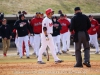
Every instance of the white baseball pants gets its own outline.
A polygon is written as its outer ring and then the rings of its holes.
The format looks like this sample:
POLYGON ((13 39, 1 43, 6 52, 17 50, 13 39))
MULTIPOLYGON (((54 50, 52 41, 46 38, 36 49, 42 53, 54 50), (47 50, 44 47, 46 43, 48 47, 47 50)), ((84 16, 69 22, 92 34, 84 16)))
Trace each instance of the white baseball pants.
POLYGON ((38 56, 40 47, 41 39, 41 38, 40 34, 34 34, 34 51, 36 52, 36 56, 38 56))
POLYGON ((26 56, 29 57, 29 46, 28 41, 29 39, 28 34, 27 36, 19 37, 18 38, 18 43, 19 47, 20 57, 22 57, 23 56, 22 51, 23 40, 25 42, 25 46, 26 52, 26 56))
POLYGON ((15 43, 17 50, 18 53, 19 51, 19 47, 18 42, 18 38, 15 38, 15 43))
POLYGON ((67 51, 68 48, 69 50, 70 44, 70 32, 68 32, 70 31, 66 32, 62 34, 60 34, 61 38, 62 45, 62 49, 63 51, 67 51), (66 42, 67 42, 67 43, 66 44, 66 42))
POLYGON ((90 39, 89 43, 93 43, 94 47, 95 45, 96 51, 97 52, 99 52, 99 46, 97 38, 97 33, 93 35, 89 35, 90 39))
POLYGON ((55 46, 56 53, 59 52, 61 53, 60 46, 60 35, 56 35, 58 36, 53 36, 53 38, 55 46))
POLYGON ((34 49, 34 36, 30 36, 30 39, 29 39, 31 47, 32 47, 34 52, 32 53, 36 53, 36 51, 34 49))
POLYGON ((55 61, 60 60, 57 56, 55 50, 55 48, 53 38, 51 34, 48 34, 48 36, 49 40, 46 40, 46 38, 44 34, 41 34, 41 46, 39 52, 38 61, 42 61, 42 55, 44 51, 45 51, 47 46, 50 48, 52 56, 53 56, 54 60, 55 61))

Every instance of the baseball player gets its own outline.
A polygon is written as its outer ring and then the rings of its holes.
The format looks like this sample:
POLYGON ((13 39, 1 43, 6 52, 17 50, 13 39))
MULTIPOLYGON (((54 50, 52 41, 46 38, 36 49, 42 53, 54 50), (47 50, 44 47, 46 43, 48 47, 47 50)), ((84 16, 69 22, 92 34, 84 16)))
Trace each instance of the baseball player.
POLYGON ((52 37, 53 35, 54 43, 56 48, 56 52, 57 56, 59 53, 61 56, 60 43, 60 36, 61 24, 57 21, 57 17, 56 16, 52 18, 53 26, 53 32, 52 37))
POLYGON ((44 64, 46 63, 42 61, 42 55, 44 51, 44 49, 45 51, 47 46, 50 48, 52 56, 53 56, 54 60, 57 64, 58 63, 64 62, 58 58, 56 54, 55 49, 54 43, 52 35, 53 31, 53 24, 51 18, 54 12, 51 8, 48 8, 45 12, 47 16, 43 19, 42 23, 42 27, 41 40, 41 46, 39 52, 39 54, 37 63, 40 64, 44 64))
POLYGON ((20 55, 20 57, 21 59, 23 55, 22 52, 22 48, 23 40, 25 42, 26 56, 27 58, 31 58, 29 56, 29 50, 28 39, 29 41, 28 33, 28 29, 32 36, 33 34, 33 33, 28 22, 28 20, 26 20, 24 14, 20 14, 19 16, 19 20, 16 21, 14 27, 16 30, 17 28, 18 36, 18 42, 20 55))
POLYGON ((62 52, 65 53, 69 50, 70 44, 70 33, 68 32, 70 23, 67 19, 66 20, 64 14, 61 14, 60 16, 60 20, 59 18, 58 23, 59 21, 62 27, 62 29, 60 31, 61 38, 62 44, 63 45, 62 48, 62 52), (67 41, 67 45, 66 43, 67 41))
POLYGON ((40 39, 40 34, 42 31, 42 20, 44 19, 40 18, 40 14, 42 14, 40 12, 36 12, 36 17, 31 20, 30 24, 33 30, 34 34, 34 43, 33 41, 34 45, 34 49, 36 53, 37 58, 38 56, 40 46, 40 42, 41 38, 40 39))
POLYGON ((97 38, 97 31, 99 27, 99 25, 97 21, 98 20, 93 19, 93 16, 91 15, 89 15, 89 18, 91 23, 91 27, 88 31, 89 37, 90 35, 90 39, 89 43, 91 43, 92 42, 96 49, 96 52, 94 53, 99 54, 99 46, 97 38))

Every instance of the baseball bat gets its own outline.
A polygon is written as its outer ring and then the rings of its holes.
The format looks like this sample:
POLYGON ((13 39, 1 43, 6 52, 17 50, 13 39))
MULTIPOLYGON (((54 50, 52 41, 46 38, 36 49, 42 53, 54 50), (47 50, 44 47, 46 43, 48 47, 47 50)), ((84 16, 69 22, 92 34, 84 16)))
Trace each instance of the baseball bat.
POLYGON ((47 54, 47 61, 49 61, 49 57, 48 48, 46 48, 47 54))

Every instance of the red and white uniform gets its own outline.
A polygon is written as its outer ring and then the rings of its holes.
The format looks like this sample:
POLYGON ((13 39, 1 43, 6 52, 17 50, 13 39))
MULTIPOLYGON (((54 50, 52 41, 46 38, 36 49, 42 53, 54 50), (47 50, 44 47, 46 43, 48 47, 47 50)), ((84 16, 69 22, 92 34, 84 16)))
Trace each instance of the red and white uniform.
POLYGON ((36 53, 37 57, 39 52, 39 48, 40 48, 40 40, 41 40, 40 33, 42 32, 42 21, 43 19, 42 18, 37 18, 37 17, 33 18, 30 23, 31 24, 34 33, 34 38, 33 37, 30 37, 31 40, 30 41, 32 41, 33 40, 33 43, 31 42, 32 45, 34 45, 34 52, 36 53), (34 39, 34 40, 33 40, 34 39))
POLYGON ((46 16, 43 20, 42 24, 42 28, 41 41, 41 47, 39 51, 39 54, 38 61, 42 61, 42 55, 44 51, 45 51, 47 46, 50 48, 52 55, 54 59, 54 61, 56 61, 60 60, 56 55, 55 47, 52 35, 51 35, 53 32, 53 25, 52 20, 47 17, 46 16), (46 37, 43 30, 43 27, 46 27, 47 29, 47 33, 49 40, 46 40, 46 37))
POLYGON ((88 31, 89 37, 90 35, 90 39, 89 43, 93 44, 95 46, 96 50, 96 52, 99 52, 99 47, 97 37, 97 31, 99 27, 99 26, 98 22, 94 19, 92 20, 91 21, 91 27, 88 31))
POLYGON ((68 27, 69 27, 70 23, 67 19, 60 19, 59 18, 58 23, 59 21, 62 27, 62 29, 60 31, 61 38, 62 44, 63 45, 62 48, 63 51, 69 50, 70 44, 70 35, 68 27), (66 43, 67 41, 67 45, 66 43))

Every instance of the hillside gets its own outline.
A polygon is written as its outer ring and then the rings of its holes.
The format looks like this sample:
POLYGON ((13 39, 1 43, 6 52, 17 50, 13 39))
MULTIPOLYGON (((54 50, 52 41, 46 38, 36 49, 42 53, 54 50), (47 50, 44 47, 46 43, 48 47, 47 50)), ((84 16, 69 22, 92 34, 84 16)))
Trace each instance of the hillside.
POLYGON ((100 13, 100 0, 0 0, 0 12, 4 12, 6 14, 14 14, 18 12, 19 10, 23 11, 24 10, 28 12, 29 14, 33 14, 37 11, 43 12, 44 14, 45 9, 50 8, 51 8, 56 11, 54 12, 57 13, 60 8, 64 13, 68 14, 66 13, 70 14, 68 13, 74 13, 73 9, 75 8, 73 7, 80 6, 83 12, 86 13, 100 13))

